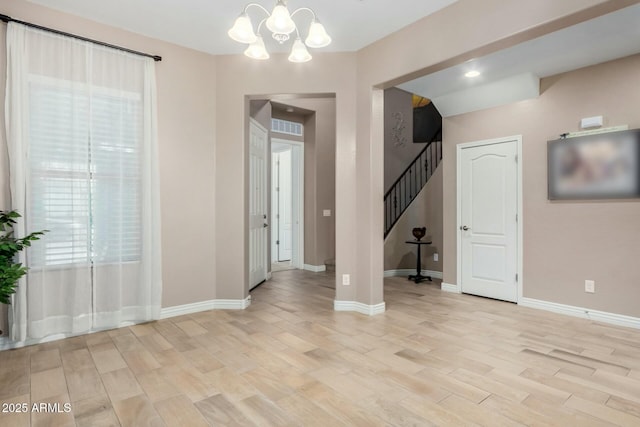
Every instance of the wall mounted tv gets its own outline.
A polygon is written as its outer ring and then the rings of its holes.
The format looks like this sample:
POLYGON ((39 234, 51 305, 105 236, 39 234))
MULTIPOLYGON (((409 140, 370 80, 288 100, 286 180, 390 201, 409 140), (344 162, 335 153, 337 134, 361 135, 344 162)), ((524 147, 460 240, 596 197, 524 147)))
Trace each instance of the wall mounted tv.
POLYGON ((636 198, 640 197, 640 129, 572 137, 548 141, 548 199, 553 200, 582 200, 636 198))

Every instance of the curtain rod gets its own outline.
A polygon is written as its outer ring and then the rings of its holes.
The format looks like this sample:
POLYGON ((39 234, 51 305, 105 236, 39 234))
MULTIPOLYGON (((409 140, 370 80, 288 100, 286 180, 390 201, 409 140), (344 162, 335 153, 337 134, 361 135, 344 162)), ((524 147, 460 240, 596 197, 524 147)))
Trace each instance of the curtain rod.
POLYGON ((153 55, 119 46, 103 42, 77 35, 57 30, 50 28, 27 22, 15 19, 3 14, 0 14, 0 20, 6 23, 11 22, 15 22, 30 27, 73 38, 85 41, 115 49, 138 55, 151 58, 157 61, 162 61, 162 56, 153 55))

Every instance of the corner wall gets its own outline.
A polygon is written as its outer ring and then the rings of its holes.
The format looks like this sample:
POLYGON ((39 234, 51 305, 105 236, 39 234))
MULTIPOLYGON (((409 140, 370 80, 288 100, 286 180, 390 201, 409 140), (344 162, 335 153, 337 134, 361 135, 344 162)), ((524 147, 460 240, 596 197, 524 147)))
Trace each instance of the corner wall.
POLYGON ((604 115, 605 127, 628 124, 630 129, 640 127, 638 108, 640 102, 640 54, 630 57, 546 78, 541 81, 541 94, 539 98, 477 112, 447 118, 443 120, 444 150, 444 282, 457 284, 456 255, 456 144, 519 134, 523 140, 523 192, 524 262, 523 293, 525 297, 636 317, 640 317, 640 266, 638 259, 640 236, 640 200, 552 201, 547 200, 547 141, 557 139, 561 133, 579 130, 580 118, 604 115), (584 293, 584 279, 596 280, 596 294, 584 293))
MULTIPOLYGON (((358 211, 357 234, 360 248, 355 265, 357 274, 357 301, 371 305, 383 303, 383 262, 384 243, 381 231, 383 227, 383 179, 379 171, 384 169, 383 153, 384 135, 380 89, 388 88, 428 73, 435 72, 470 59, 503 49, 545 34, 609 12, 636 2, 623 0, 540 0, 533 2, 522 0, 461 0, 376 42, 357 52, 358 64, 357 93, 356 190, 358 211)), ((338 284, 337 293, 345 287, 338 284)))
POLYGON ((384 99, 384 192, 388 191, 409 165, 417 156, 426 144, 413 142, 413 95, 403 90, 395 88, 385 89, 384 99))
POLYGON ((443 168, 439 166, 416 198, 403 214, 385 240, 384 247, 384 270, 416 269, 416 250, 415 245, 411 245, 404 242, 413 239, 412 231, 413 227, 427 227, 427 234, 424 240, 431 238, 432 244, 421 248, 421 260, 422 268, 428 270, 442 272, 444 255, 443 248, 443 168), (439 253, 439 261, 433 260, 433 253, 439 253))
POLYGON ((327 260, 335 259, 336 178, 336 99, 331 97, 324 98, 301 98, 283 102, 289 105, 315 112, 305 118, 305 182, 306 188, 312 188, 311 192, 305 192, 305 264, 316 266, 323 266, 327 260), (331 210, 331 216, 325 217, 322 212, 326 209, 331 210), (313 150, 307 150, 308 145, 313 145, 313 150))
MULTIPOLYGON (((248 293, 247 263, 248 255, 247 217, 245 213, 248 200, 247 178, 248 174, 247 135, 248 96, 256 97, 277 94, 335 95, 336 137, 335 168, 336 274, 354 273, 356 255, 356 230, 355 143, 356 108, 355 103, 356 57, 353 53, 315 54, 312 62, 301 64, 293 64, 287 61, 287 55, 273 54, 269 61, 255 61, 241 55, 217 56, 216 103, 225 107, 217 109, 216 205, 220 208, 216 211, 216 226, 218 242, 224 242, 224 249, 217 252, 216 270, 217 298, 226 299, 244 299, 248 293)), ((355 285, 349 288, 343 287, 336 290, 336 299, 352 301, 355 285)))

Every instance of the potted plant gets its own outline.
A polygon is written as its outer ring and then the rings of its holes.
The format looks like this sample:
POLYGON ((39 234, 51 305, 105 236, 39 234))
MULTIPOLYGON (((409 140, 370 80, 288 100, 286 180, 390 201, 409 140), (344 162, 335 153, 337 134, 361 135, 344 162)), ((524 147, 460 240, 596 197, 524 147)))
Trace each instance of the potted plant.
POLYGON ((48 230, 38 231, 21 238, 14 237, 13 232, 13 226, 16 222, 15 219, 22 217, 17 211, 0 211, 0 303, 9 304, 11 295, 15 293, 18 280, 27 273, 28 268, 20 263, 16 261, 16 254, 21 251, 26 247, 31 246, 32 241, 39 240, 40 236, 44 235, 48 230))

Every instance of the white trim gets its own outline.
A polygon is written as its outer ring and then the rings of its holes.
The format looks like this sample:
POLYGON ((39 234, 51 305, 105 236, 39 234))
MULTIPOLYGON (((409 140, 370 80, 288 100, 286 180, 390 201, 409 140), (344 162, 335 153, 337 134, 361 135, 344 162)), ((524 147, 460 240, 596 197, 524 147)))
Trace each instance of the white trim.
POLYGON ((443 282, 441 284, 441 290, 445 292, 457 293, 461 293, 461 290, 459 286, 455 284, 451 284, 443 282))
MULTIPOLYGON (((456 145, 456 190, 457 194, 456 219, 457 251, 457 281, 461 283, 462 273, 462 262, 461 257, 462 237, 459 228, 462 223, 461 213, 462 197, 461 185, 462 181, 461 158, 463 149, 468 148, 487 145, 505 143, 515 141, 517 149, 517 177, 518 181, 517 186, 517 251, 518 249, 516 271, 518 276, 516 303, 518 303, 522 297, 523 293, 523 227, 524 220, 523 209, 523 172, 522 139, 522 135, 511 136, 465 143, 456 145)), ((455 285, 458 293, 462 292, 461 285, 455 285)))
MULTIPOLYGON (((414 269, 397 269, 393 270, 384 270, 384 277, 395 277, 406 276, 415 274, 416 270, 414 269)), ((438 271, 428 270, 423 269, 420 273, 424 276, 429 276, 433 278, 442 279, 443 277, 443 273, 438 271)))
POLYGON ((223 299, 217 300, 211 300, 188 304, 163 308, 161 310, 160 319, 165 319, 173 317, 211 310, 220 309, 231 309, 238 310, 245 309, 251 304, 251 298, 250 294, 247 298, 240 300, 227 300, 223 299))
POLYGON ((334 300, 334 311, 349 311, 356 312, 367 315, 371 316, 384 313, 386 309, 385 301, 381 303, 374 305, 369 305, 355 301, 342 301, 334 300))
POLYGON ((244 299, 238 300, 220 299, 214 301, 214 309, 243 310, 249 307, 251 303, 251 294, 244 299))
POLYGON ((594 321, 633 328, 640 329, 640 318, 613 313, 606 312, 575 306, 534 299, 525 297, 521 297, 518 303, 520 306, 548 311, 565 315, 582 318, 594 321))
POLYGON ((323 264, 323 265, 316 266, 307 264, 304 264, 303 269, 307 271, 316 272, 322 272, 326 271, 326 265, 323 264))

